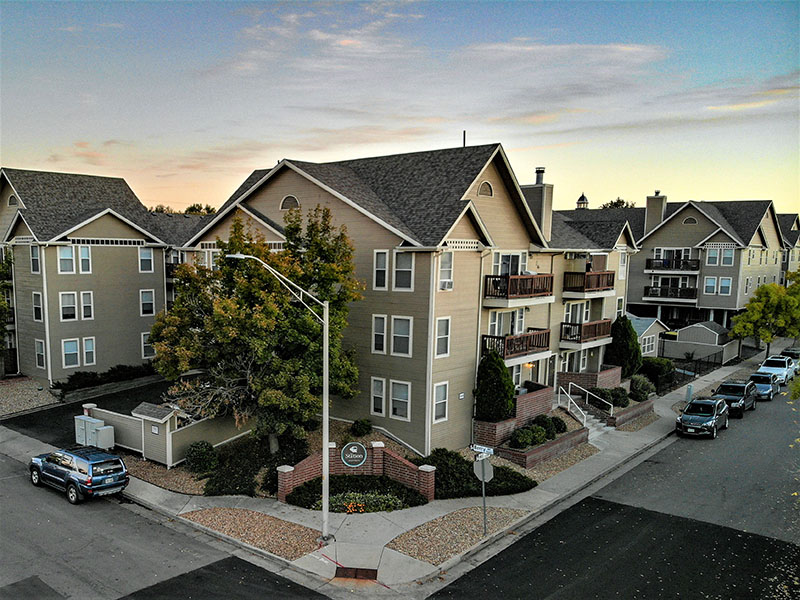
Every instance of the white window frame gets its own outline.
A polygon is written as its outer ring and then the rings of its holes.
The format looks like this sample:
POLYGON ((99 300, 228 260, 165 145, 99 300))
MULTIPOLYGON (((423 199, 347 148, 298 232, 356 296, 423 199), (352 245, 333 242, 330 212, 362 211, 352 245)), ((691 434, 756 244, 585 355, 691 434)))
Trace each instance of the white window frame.
POLYGON ((79 272, 81 274, 92 274, 92 257, 91 246, 87 245, 79 245, 78 248, 78 255, 77 259, 79 272), (88 269, 84 271, 83 264, 84 259, 82 255, 84 249, 86 249, 88 256, 88 269))
POLYGON ((653 352, 655 349, 655 338, 654 334, 649 336, 644 336, 642 339, 641 353, 644 355, 653 352))
POLYGON ((705 266, 719 266, 721 258, 721 249, 717 248, 706 248, 706 257, 705 266), (715 255, 715 259, 712 263, 711 257, 715 255))
POLYGON ((732 277, 720 277, 718 284, 718 295, 726 296, 730 296, 732 292, 732 277), (728 293, 723 293, 722 288, 723 290, 723 281, 728 280, 728 293))
POLYGON ((46 369, 46 348, 44 340, 38 339, 34 339, 35 359, 35 363, 36 367, 42 369, 46 369), (41 363, 43 364, 40 365, 38 360, 41 355, 41 363), (41 346, 41 352, 38 351, 41 346))
POLYGON ((705 276, 703 283, 703 295, 717 295, 717 288, 718 278, 715 276, 705 276), (714 288, 712 292, 708 292, 707 290, 709 286, 708 285, 709 280, 713 280, 713 288, 714 288))
POLYGON ((33 321, 38 322, 43 322, 43 297, 41 292, 32 292, 32 311, 33 321), (39 319, 36 318, 37 307, 39 312, 39 319), (37 295, 38 297, 38 307, 37 304, 37 295))
POLYGON ((32 274, 41 274, 41 256, 40 247, 35 245, 30 245, 30 266, 32 274), (34 270, 34 260, 36 266, 34 270), (35 251, 35 257, 34 254, 34 249, 35 251))
POLYGON ((450 356, 450 345, 451 323, 451 316, 441 317, 436 319, 435 340, 435 349, 434 358, 444 358, 450 356), (447 348, 445 353, 439 353, 439 339, 446 339, 447 348), (443 336, 440 335, 439 326, 440 322, 447 322, 447 334, 443 336))
POLYGON ((449 380, 433 384, 433 395, 432 393, 433 408, 432 413, 433 423, 447 422, 449 414, 449 380), (438 404, 444 404, 444 416, 439 418, 436 417, 436 409, 438 404), (445 390, 444 401, 437 401, 437 389, 443 387, 445 390))
MULTIPOLYGON (((392 276, 392 291, 405 292, 414 292, 415 267, 415 253, 413 252, 394 251, 393 255, 392 276), (397 274, 398 256, 399 254, 408 255, 411 257, 410 279, 410 288, 404 288, 397 287, 397 274)), ((406 272, 406 269, 402 270, 406 272)))
POLYGON ((388 291, 389 267, 389 249, 376 249, 373 253, 373 285, 372 289, 376 291, 388 291), (382 270, 384 271, 384 286, 377 286, 377 274, 379 269, 377 263, 378 255, 383 253, 385 260, 385 264, 382 270))
POLYGON ((384 417, 386 416, 386 379, 378 377, 370 377, 370 414, 372 415, 384 417), (381 407, 380 412, 375 411, 375 401, 376 397, 380 397, 381 401, 381 407), (375 393, 375 383, 380 381, 381 391, 380 395, 375 393))
POLYGON ((390 379, 389 384, 389 418, 407 422, 411 422, 411 409, 412 385, 410 381, 403 381, 390 379), (395 400, 394 393, 393 393, 395 385, 402 385, 407 386, 408 391, 407 400, 407 413, 406 417, 393 415, 393 408, 395 400))
POLYGON ((588 349, 580 349, 579 364, 579 372, 586 372, 588 363, 588 349))
POLYGON ((81 291, 80 294, 80 320, 94 320, 94 312, 93 295, 93 291, 81 291), (87 318, 84 313, 84 309, 86 306, 90 306, 91 315, 87 318), (86 303, 84 300, 85 296, 88 296, 90 302, 86 303))
POLYGON ((150 332, 141 332, 141 351, 142 359, 147 360, 152 359, 156 354, 154 346, 150 344, 149 340, 150 332), (152 350, 152 354, 148 356, 145 352, 145 346, 149 346, 152 350), (145 335, 148 338, 145 341, 145 335))
POLYGON ((626 277, 628 258, 627 252, 623 250, 619 252, 619 265, 618 280, 625 280, 626 277))
POLYGON ((298 198, 293 194, 288 194, 282 198, 279 208, 279 210, 283 211, 287 211, 295 208, 300 209, 301 205, 298 198), (285 204, 289 197, 293 199, 296 206, 292 206, 286 207, 285 204))
POLYGON ((82 338, 83 366, 92 366, 96 364, 96 342, 94 336, 91 336, 82 338), (92 355, 92 361, 87 360, 87 348, 86 346, 88 341, 91 341, 92 347, 91 351, 92 355))
POLYGON ((733 266, 735 261, 735 249, 731 248, 723 248, 721 253, 720 262, 720 266, 733 266), (726 263, 726 253, 730 252, 729 253, 730 261, 726 263))
POLYGON ((19 201, 17 197, 13 194, 12 194, 8 197, 7 204, 10 207, 15 207, 19 206, 19 201))
POLYGON ((155 253, 153 247, 143 247, 139 246, 138 249, 138 265, 139 273, 153 273, 154 271, 155 253), (142 268, 142 263, 147 260, 151 261, 150 262, 150 269, 148 270, 142 268), (149 251, 150 255, 149 259, 143 256, 143 252, 149 251))
POLYGON ((453 290, 454 257, 454 252, 450 251, 445 251, 440 255, 439 266, 439 272, 438 291, 446 291, 448 292, 453 290), (445 257, 449 257, 449 268, 444 267, 445 261, 445 257), (450 276, 445 276, 447 274, 450 276))
POLYGON ((391 316, 391 355, 393 356, 406 357, 411 358, 413 353, 413 322, 414 318, 410 316, 391 316), (408 354, 395 352, 395 322, 399 320, 409 320, 408 348, 408 354))
POLYGON ((155 298, 155 293, 154 289, 139 289, 139 295, 140 317, 147 317, 156 315, 155 298), (153 312, 148 314, 143 313, 144 307, 143 294, 149 291, 152 295, 152 300, 153 312))
POLYGON ((62 358, 62 369, 70 369, 79 368, 81 365, 81 346, 79 338, 69 338, 61 340, 62 358), (66 365, 66 359, 67 355, 65 345, 71 342, 75 342, 75 347, 76 365, 66 365))
POLYGON ((59 292, 59 314, 61 322, 73 322, 79 320, 79 306, 78 293, 74 291, 68 292, 59 292), (64 297, 71 295, 74 297, 74 302, 73 306, 75 311, 75 318, 64 318, 64 297))
POLYGON ((58 274, 75 274, 75 246, 58 246, 58 274), (66 270, 62 269, 62 260, 71 260, 71 270, 66 270), (62 252, 67 250, 71 253, 69 257, 62 257, 62 252))
POLYGON ((386 354, 387 350, 388 334, 387 336, 388 322, 387 314, 373 314, 372 317, 371 351, 374 354, 386 354), (383 323, 383 350, 376 350, 376 327, 375 327, 377 319, 382 319, 383 323))
POLYGON ((522 381, 521 377, 521 373, 522 365, 515 365, 511 367, 508 367, 509 373, 515 388, 515 390, 519 390, 521 386, 522 381))
POLYGON ((624 296, 617 298, 616 309, 616 318, 618 319, 625 314, 624 300, 625 300, 624 296))

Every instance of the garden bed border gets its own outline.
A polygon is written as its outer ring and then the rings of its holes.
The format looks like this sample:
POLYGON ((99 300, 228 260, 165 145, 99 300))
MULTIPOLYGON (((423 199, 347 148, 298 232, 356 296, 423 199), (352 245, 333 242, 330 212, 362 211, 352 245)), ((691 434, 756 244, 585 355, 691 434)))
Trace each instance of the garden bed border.
POLYGON ((509 440, 514 430, 524 427, 532 423, 536 416, 549 413, 553 408, 554 388, 546 387, 539 390, 517 396, 515 400, 515 416, 502 421, 494 422, 474 420, 474 438, 476 443, 492 447, 497 447, 509 440))
POLYGON ((606 422, 608 426, 618 427, 646 414, 654 411, 654 404, 656 396, 651 394, 651 397, 635 405, 624 408, 615 408, 613 416, 607 417, 606 422))
POLYGON ((503 446, 495 449, 495 454, 524 468, 528 469, 540 463, 560 456, 583 443, 588 442, 589 430, 585 426, 539 445, 526 449, 515 449, 503 446))

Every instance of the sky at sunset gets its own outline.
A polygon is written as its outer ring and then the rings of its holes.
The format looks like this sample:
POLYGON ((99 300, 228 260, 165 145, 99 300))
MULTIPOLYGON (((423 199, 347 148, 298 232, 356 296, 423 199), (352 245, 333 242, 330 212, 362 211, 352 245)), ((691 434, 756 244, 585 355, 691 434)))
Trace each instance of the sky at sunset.
POLYGON ((672 200, 774 199, 779 212, 800 211, 800 2, 97 2, 1 2, 0 7, 0 162, 3 166, 124 177, 145 205, 167 204, 179 210, 194 201, 219 206, 254 169, 273 167, 282 157, 319 162, 460 146, 466 129, 468 145, 502 142, 520 183, 532 183, 536 166, 546 166, 545 181, 555 184, 555 208, 573 208, 578 195, 585 192, 592 208, 618 196, 644 207, 645 197, 658 188, 672 200))

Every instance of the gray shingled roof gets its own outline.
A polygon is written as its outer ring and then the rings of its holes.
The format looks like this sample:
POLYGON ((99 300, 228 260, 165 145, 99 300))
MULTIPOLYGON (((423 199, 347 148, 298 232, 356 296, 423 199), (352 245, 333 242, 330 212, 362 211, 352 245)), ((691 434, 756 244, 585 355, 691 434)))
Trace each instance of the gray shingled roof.
POLYGON ((573 211, 553 211, 552 231, 550 243, 550 247, 564 249, 591 249, 596 250, 613 248, 625 225, 625 220, 620 221, 614 220, 598 220, 598 211, 580 210, 579 213, 594 212, 596 219, 589 221, 573 220, 563 213, 569 213, 573 211))
POLYGON ((798 213, 790 213, 788 214, 779 214, 777 215, 781 230, 782 236, 786 240, 790 247, 794 247, 800 235, 800 229, 792 230, 791 227, 798 218, 798 213))
POLYGON ((141 402, 136 408, 131 411, 132 415, 141 417, 157 421, 163 421, 173 413, 175 409, 165 406, 161 406, 146 402, 141 402))
POLYGON ((645 208, 608 208, 606 209, 583 209, 563 210, 557 211, 561 214, 572 221, 590 222, 594 222, 598 220, 610 222, 616 222, 623 224, 626 220, 629 224, 634 237, 637 241, 643 236, 645 215, 645 208))
POLYGON ((148 212, 127 184, 124 179, 75 174, 25 170, 2 167, 2 170, 17 193, 25 208, 18 208, 38 240, 49 240, 110 208, 118 214, 157 236, 157 232, 148 229, 147 224, 151 223, 148 212))
POLYGON ((155 233, 163 241, 173 246, 182 246, 198 231, 213 218, 213 215, 188 215, 180 213, 159 213, 151 212, 148 216, 148 225, 146 229, 155 233))

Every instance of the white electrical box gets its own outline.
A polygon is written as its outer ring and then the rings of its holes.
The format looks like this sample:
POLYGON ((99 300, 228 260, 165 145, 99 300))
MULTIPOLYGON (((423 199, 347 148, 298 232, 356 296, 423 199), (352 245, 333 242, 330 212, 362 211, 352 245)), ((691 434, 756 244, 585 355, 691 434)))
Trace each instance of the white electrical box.
POLYGON ((96 441, 95 446, 102 449, 108 450, 114 447, 115 443, 114 438, 114 430, 113 426, 110 425, 106 426, 102 426, 95 429, 96 441))

